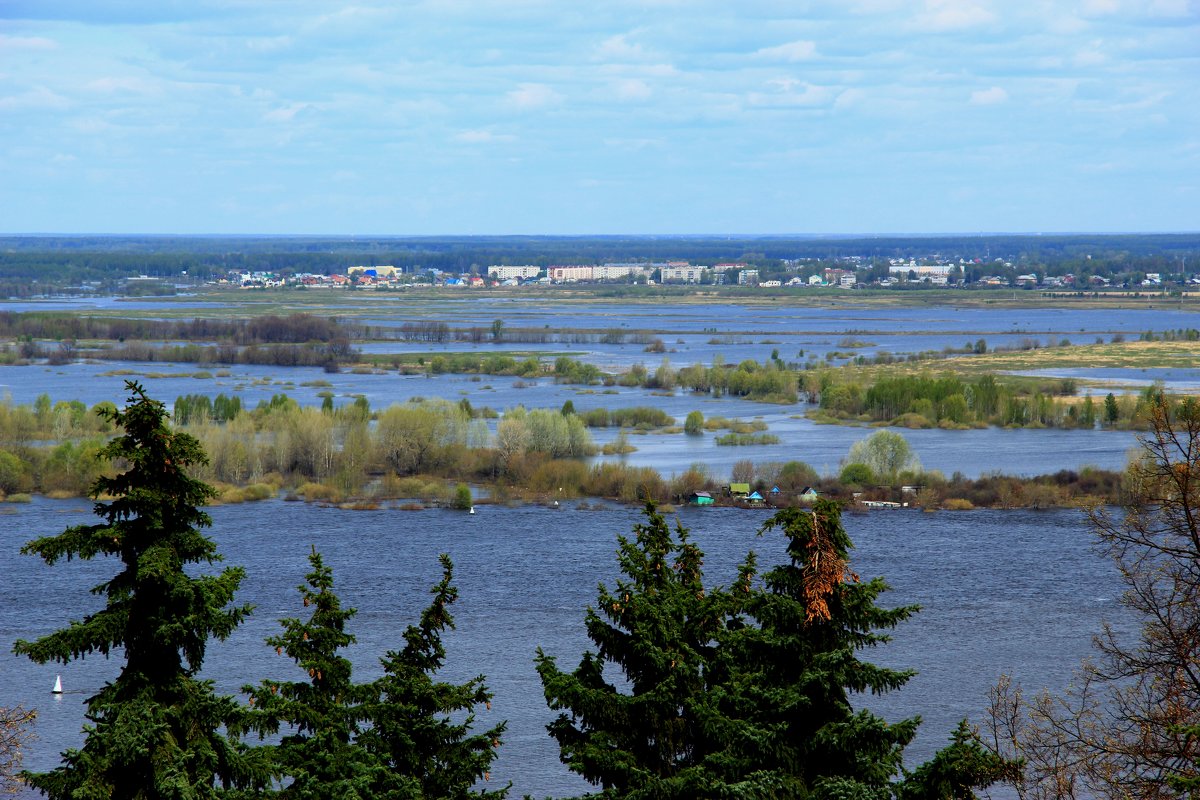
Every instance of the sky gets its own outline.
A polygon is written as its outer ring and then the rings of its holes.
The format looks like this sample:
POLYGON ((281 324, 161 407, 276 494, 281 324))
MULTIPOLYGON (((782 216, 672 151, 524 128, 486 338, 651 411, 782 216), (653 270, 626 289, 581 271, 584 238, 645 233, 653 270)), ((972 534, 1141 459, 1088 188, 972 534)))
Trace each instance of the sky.
POLYGON ((1200 231, 1200 0, 397 0, 0 0, 0 233, 450 234, 757 234, 1200 231))

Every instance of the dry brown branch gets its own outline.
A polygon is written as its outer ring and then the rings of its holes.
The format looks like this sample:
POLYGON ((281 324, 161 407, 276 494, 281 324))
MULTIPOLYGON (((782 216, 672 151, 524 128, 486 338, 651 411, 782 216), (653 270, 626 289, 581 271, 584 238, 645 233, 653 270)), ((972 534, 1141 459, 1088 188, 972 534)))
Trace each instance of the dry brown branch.
POLYGON ((23 745, 34 737, 30 729, 37 712, 17 706, 10 708, 0 708, 0 793, 14 794, 24 787, 17 776, 21 765, 23 745))
POLYGON ((1157 800, 1187 796, 1181 786, 1200 779, 1200 635, 1200 404, 1190 399, 1174 407, 1160 397, 1152 410, 1151 431, 1142 438, 1142 457, 1128 467, 1125 503, 1121 510, 1095 508, 1088 514, 1100 547, 1113 561, 1126 587, 1120 602, 1140 625, 1137 637, 1121 636, 1107 624, 1095 639, 1096 660, 1082 664, 1071 687, 1060 695, 1045 693, 1029 699, 1005 677, 992 691, 989 712, 990 745, 999 753, 1024 760, 1024 777, 1016 786, 1023 800, 1085 797, 1157 800))

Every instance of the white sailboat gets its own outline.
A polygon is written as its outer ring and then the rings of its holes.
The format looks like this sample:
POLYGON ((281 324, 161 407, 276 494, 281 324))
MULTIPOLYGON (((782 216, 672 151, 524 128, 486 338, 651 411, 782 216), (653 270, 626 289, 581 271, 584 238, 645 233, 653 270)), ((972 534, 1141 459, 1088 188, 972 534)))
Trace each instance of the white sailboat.
POLYGON ((61 677, 61 675, 56 675, 56 679, 52 691, 53 694, 62 694, 63 692, 61 677))

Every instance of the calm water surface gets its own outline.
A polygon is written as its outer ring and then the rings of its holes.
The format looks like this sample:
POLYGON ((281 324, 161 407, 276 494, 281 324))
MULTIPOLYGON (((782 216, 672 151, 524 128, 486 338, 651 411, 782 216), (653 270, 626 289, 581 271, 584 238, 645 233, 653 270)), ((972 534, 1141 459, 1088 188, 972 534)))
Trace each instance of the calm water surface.
MULTIPOLYGON (((334 571, 342 602, 360 609, 351 626, 359 641, 350 654, 363 681, 379 674, 378 655, 401 644, 400 632, 418 616, 438 575, 437 553, 449 552, 456 563, 458 629, 445 636, 449 654, 444 678, 459 681, 483 673, 495 695, 492 712, 480 711, 481 726, 506 718, 509 726, 492 781, 513 781, 513 795, 560 796, 585 792, 586 785, 562 767, 544 727, 550 718, 531 659, 538 645, 571 668, 588 643, 582 629, 583 610, 595 597, 596 583, 615 579, 615 535, 627 533, 640 516, 636 510, 482 506, 474 517, 447 511, 346 511, 272 500, 261 504, 214 508, 212 535, 229 562, 248 570, 238 600, 256 604, 254 616, 227 642, 210 647, 206 671, 224 693, 267 676, 295 680, 299 670, 262 643, 283 616, 303 616, 295 586, 303 581, 310 543, 316 545, 334 571)), ((846 525, 857 546, 852 567, 865 577, 883 574, 892 586, 884 604, 920 603, 924 611, 896 631, 894 642, 868 655, 874 661, 921 672, 902 690, 883 698, 860 698, 891 720, 920 713, 925 722, 909 754, 910 766, 931 755, 962 717, 978 718, 989 687, 1001 672, 1011 673, 1031 688, 1062 687, 1104 618, 1119 621, 1115 570, 1093 552, 1085 524, 1077 512, 979 511, 965 513, 898 511, 846 515, 846 525)), ((114 673, 115 663, 95 658, 65 666, 38 666, 9 654, 14 640, 42 635, 97 606, 87 589, 112 574, 112 563, 74 561, 51 568, 17 552, 33 536, 58 533, 69 524, 94 521, 85 502, 38 499, 0 513, 0 649, 7 660, 0 681, 0 706, 20 703, 39 709, 38 740, 27 752, 26 766, 39 770, 54 766, 61 748, 78 745, 83 699, 114 673), (59 671, 69 693, 57 699, 48 693, 59 671)), ((683 509, 679 516, 706 553, 705 570, 710 584, 727 583, 750 547, 769 565, 781 558, 783 538, 754 536, 766 513, 725 509, 683 509)))

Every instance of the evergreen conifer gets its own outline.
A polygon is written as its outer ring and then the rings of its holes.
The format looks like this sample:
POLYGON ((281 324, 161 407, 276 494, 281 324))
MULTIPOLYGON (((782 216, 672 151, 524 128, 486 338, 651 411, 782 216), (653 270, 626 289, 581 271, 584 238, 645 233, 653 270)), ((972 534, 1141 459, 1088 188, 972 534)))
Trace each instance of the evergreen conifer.
POLYGON ((562 761, 587 780, 602 787, 604 797, 707 797, 713 790, 704 761, 710 749, 696 713, 708 688, 708 670, 730 597, 722 592, 706 592, 702 582, 702 552, 687 539, 687 530, 677 524, 675 536, 651 503, 646 508, 647 523, 634 526, 634 538, 618 537, 618 560, 623 577, 612 591, 600 584, 597 607, 587 609, 585 626, 598 652, 586 652, 574 672, 564 672, 539 647, 536 662, 550 708, 564 711, 548 728, 560 748, 562 761), (605 663, 612 663, 622 674, 613 682, 605 677, 605 663))
POLYGON ((188 476, 187 468, 207 461, 196 439, 168 428, 164 404, 148 398, 138 383, 126 382, 130 397, 125 410, 104 409, 100 412, 125 431, 102 450, 104 458, 129 468, 114 477, 99 477, 91 491, 92 498, 113 498, 94 505, 102 524, 70 527, 59 535, 35 539, 22 548, 52 565, 63 559, 109 557, 119 560, 121 571, 92 590, 106 598, 105 608, 33 642, 19 641, 13 649, 39 663, 68 662, 96 653, 123 652, 124 664, 118 676, 86 701, 88 723, 83 748, 64 752, 62 764, 50 772, 23 776, 33 787, 52 798, 204 798, 216 796, 218 787, 253 781, 262 776, 219 731, 238 711, 234 699, 216 695, 211 682, 197 679, 210 638, 225 639, 250 611, 249 606, 230 606, 244 571, 229 567, 214 575, 191 576, 186 566, 220 561, 214 543, 200 531, 212 522, 200 508, 214 493, 211 487, 188 476))
POLYGON ((453 564, 445 553, 440 558, 443 569, 443 579, 432 588, 433 600, 422 614, 419 623, 406 628, 404 649, 389 652, 381 661, 386 673, 371 685, 372 697, 365 712, 372 725, 358 739, 385 767, 374 786, 376 797, 413 798, 504 798, 508 788, 471 790, 477 782, 490 780, 490 766, 496 756, 506 724, 502 722, 483 733, 471 735, 475 706, 484 705, 490 710, 492 696, 482 675, 461 684, 435 681, 435 675, 444 665, 446 655, 440 632, 455 625, 448 608, 457 600, 457 591, 452 584, 453 564))
POLYGON ((876 666, 857 657, 860 649, 887 641, 884 632, 915 613, 914 605, 885 610, 875 602, 887 587, 882 578, 864 582, 848 570, 850 540, 842 526, 838 504, 819 499, 811 512, 783 508, 761 530, 781 529, 787 540, 787 560, 755 582, 755 555, 750 553, 730 589, 704 589, 700 553, 679 524, 676 538, 651 504, 647 508, 648 523, 635 526, 635 541, 619 537, 618 559, 623 575, 615 592, 600 585, 598 608, 587 610, 586 629, 598 652, 587 652, 574 673, 560 672, 553 658, 538 650, 537 664, 550 708, 565 711, 548 727, 568 767, 602 788, 601 798, 899 798, 906 800, 973 797, 972 788, 991 784, 1012 766, 985 751, 964 722, 948 747, 912 774, 903 770, 902 753, 917 731, 918 717, 890 724, 870 712, 854 708, 853 695, 898 690, 914 673, 876 666), (606 680, 605 663, 617 665, 624 680, 606 680))
POLYGON ((245 687, 251 707, 237 726, 238 732, 253 731, 263 737, 283 734, 277 743, 260 747, 276 776, 284 778, 282 790, 260 785, 253 797, 276 796, 299 799, 368 798, 374 762, 365 749, 355 744, 366 688, 352 684, 352 665, 340 652, 354 642, 354 637, 344 629, 356 610, 343 608, 333 589, 332 572, 314 548, 308 559, 312 569, 299 589, 304 607, 312 609, 308 619, 287 618, 280 621, 284 633, 266 640, 278 655, 288 656, 307 676, 307 680, 294 681, 264 680, 256 687, 245 687))

